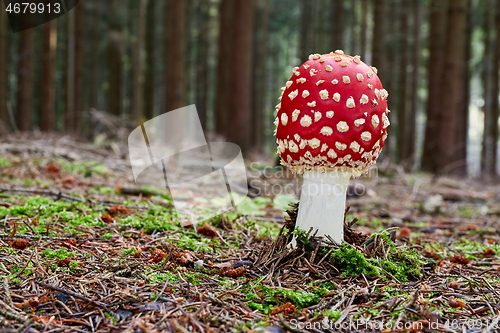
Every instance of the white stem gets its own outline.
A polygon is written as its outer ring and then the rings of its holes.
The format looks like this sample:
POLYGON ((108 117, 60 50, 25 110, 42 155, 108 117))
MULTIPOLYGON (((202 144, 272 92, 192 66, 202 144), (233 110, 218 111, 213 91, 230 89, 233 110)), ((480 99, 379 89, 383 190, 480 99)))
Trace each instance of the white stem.
POLYGON ((346 199, 346 193, 349 180, 352 174, 350 172, 340 171, 319 172, 315 171, 306 171, 303 176, 304 180, 302 187, 296 226, 306 231, 313 227, 313 232, 318 229, 317 236, 330 235, 338 244, 342 243, 344 234, 343 227, 346 199))

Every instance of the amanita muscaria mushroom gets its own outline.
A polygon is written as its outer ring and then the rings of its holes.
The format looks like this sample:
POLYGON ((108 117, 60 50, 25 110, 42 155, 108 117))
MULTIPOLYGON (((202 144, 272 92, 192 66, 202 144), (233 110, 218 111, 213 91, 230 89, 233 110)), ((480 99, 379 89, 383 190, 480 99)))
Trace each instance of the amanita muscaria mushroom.
POLYGON ((281 157, 281 164, 288 167, 294 173, 303 174, 303 183, 296 226, 305 230, 318 229, 317 235, 329 235, 340 244, 343 240, 343 223, 348 182, 351 176, 358 177, 367 171, 375 162, 384 144, 389 124, 387 102, 388 93, 383 87, 377 75, 377 69, 362 62, 359 56, 352 57, 344 54, 341 49, 326 55, 314 54, 302 66, 293 68, 293 75, 282 89, 281 103, 276 106, 278 111, 275 121, 278 153, 281 157))

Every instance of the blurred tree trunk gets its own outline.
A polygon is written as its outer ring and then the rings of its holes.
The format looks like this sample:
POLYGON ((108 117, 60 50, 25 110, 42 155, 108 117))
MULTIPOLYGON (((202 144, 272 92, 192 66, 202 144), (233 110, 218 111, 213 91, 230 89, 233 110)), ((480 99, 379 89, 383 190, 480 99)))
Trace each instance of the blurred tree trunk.
POLYGON ((200 2, 197 10, 199 15, 197 22, 196 22, 198 31, 197 42, 198 51, 196 54, 196 75, 195 79, 196 99, 195 101, 197 109, 203 129, 207 130, 208 108, 208 81, 209 59, 208 55, 209 53, 209 22, 210 18, 209 14, 210 4, 209 0, 199 0, 200 2))
POLYGON ((186 39, 185 18, 185 2, 176 0, 167 0, 166 4, 165 23, 165 48, 165 63, 164 67, 165 73, 165 97, 166 95, 165 112, 167 112, 185 106, 185 61, 186 57, 185 44, 186 39))
POLYGON ((156 10, 157 6, 155 0, 148 0, 147 11, 147 20, 145 48, 146 54, 144 88, 144 104, 145 116, 147 120, 153 118, 154 112, 155 72, 155 55, 154 57, 155 50, 156 28, 156 10))
MULTIPOLYGON (((361 20, 360 29, 361 27, 360 36, 360 55, 362 59, 366 59, 367 39, 367 33, 368 11, 368 0, 361 0, 361 20)), ((380 41, 379 36, 377 36, 377 42, 379 43, 380 41)))
POLYGON ((122 2, 118 0, 112 0, 110 4, 109 14, 110 24, 109 36, 108 55, 108 82, 109 86, 108 95, 108 112, 114 115, 121 115, 122 111, 122 58, 124 53, 123 46, 123 40, 121 23, 121 19, 119 13, 122 9, 122 2))
POLYGON ((349 22, 348 27, 348 32, 345 31, 345 34, 350 38, 349 41, 345 41, 345 45, 343 50, 348 54, 358 54, 357 48, 358 44, 356 39, 358 23, 358 18, 357 11, 359 0, 352 0, 348 2, 347 18, 347 22, 349 22))
POLYGON ((462 53, 463 57, 463 61, 464 71, 462 88, 463 90, 460 99, 461 111, 458 116, 458 125, 455 130, 456 132, 456 136, 455 140, 459 143, 454 151, 454 159, 456 166, 453 170, 454 174, 465 175, 467 174, 467 154, 468 122, 470 99, 470 90, 471 72, 469 69, 469 60, 471 56, 472 34, 472 24, 471 20, 472 6, 471 8, 472 0, 466 0, 465 7, 465 52, 462 53))
POLYGON ((411 166, 410 155, 409 155, 411 143, 408 135, 409 133, 409 119, 407 107, 407 81, 408 53, 408 40, 409 36, 408 31, 408 14, 409 4, 407 0, 402 0, 400 4, 399 17, 400 22, 399 35, 400 52, 399 73, 399 78, 398 87, 399 91, 397 112, 398 116, 398 124, 399 162, 401 163, 407 168, 411 166))
POLYGON ((101 25, 100 14, 101 5, 100 7, 101 0, 94 0, 93 5, 94 10, 92 20, 91 40, 90 43, 91 53, 90 76, 89 99, 91 107, 96 108, 98 107, 99 76, 99 71, 98 66, 100 57, 99 57, 100 23, 101 25))
MULTIPOLYGON (((392 33, 394 30, 395 20, 389 20, 389 24, 385 26, 385 21, 384 17, 394 13, 394 8, 388 0, 374 0, 373 19, 372 54, 371 64, 378 69, 378 75, 384 87, 389 93, 390 95, 394 93, 392 89, 393 85, 392 85, 394 73, 390 70, 385 71, 385 63, 394 64, 393 41, 392 33), (386 35, 390 35, 390 38, 386 38, 386 35), (391 11, 387 10, 390 5, 391 11)), ((389 136, 382 151, 382 158, 386 157, 390 159, 392 154, 391 143, 395 127, 391 125, 388 129, 389 136)), ((388 108, 391 109, 393 98, 387 100, 388 104, 388 108)), ((389 116, 393 122, 395 121, 389 116)), ((366 59, 361 60, 366 61, 366 59)))
POLYGON ((70 133, 73 127, 74 107, 74 31, 74 10, 69 12, 65 15, 66 19, 65 40, 65 62, 63 72, 63 88, 64 110, 64 128, 67 133, 70 133))
POLYGON ((315 0, 302 0, 301 5, 300 35, 299 44, 300 42, 299 52, 300 62, 306 61, 311 53, 315 53, 315 22, 317 21, 315 18, 315 0))
POLYGON ((334 2, 332 20, 334 23, 333 31, 332 35, 333 39, 331 43, 333 50, 341 49, 345 48, 344 41, 344 28, 343 19, 345 14, 344 11, 344 0, 335 0, 334 2))
POLYGON ((411 144, 408 147, 408 155, 412 157, 412 163, 415 157, 416 131, 416 121, 418 106, 419 75, 421 46, 420 43, 420 31, 421 27, 420 20, 420 2, 417 0, 413 0, 411 9, 412 15, 412 33, 413 37, 412 54, 412 72, 410 76, 411 80, 410 81, 411 86, 410 89, 411 93, 410 100, 409 129, 409 133, 408 137, 411 144))
POLYGON ((444 111, 440 108, 442 107, 441 100, 443 92, 442 86, 443 82, 443 74, 445 55, 445 49, 443 45, 446 39, 446 35, 448 4, 448 0, 436 0, 431 3, 430 12, 430 30, 428 76, 428 96, 426 113, 427 115, 423 153, 422 162, 422 169, 426 171, 437 172, 439 167, 438 160, 440 152, 439 149, 439 132, 442 131, 439 123, 440 113, 444 111))
POLYGON ((217 77, 216 125, 216 133, 227 138, 229 130, 229 120, 233 111, 230 108, 228 101, 231 95, 233 73, 228 68, 234 58, 234 47, 233 20, 235 1, 231 0, 222 0, 220 3, 219 17, 220 21, 219 26, 219 47, 217 77))
POLYGON ((467 47, 466 43, 467 39, 466 35, 467 23, 467 0, 452 0, 449 5, 446 35, 446 41, 444 45, 446 64, 442 73, 441 83, 446 82, 446 89, 442 89, 441 102, 439 112, 439 131, 437 136, 439 141, 437 158, 438 164, 438 171, 444 173, 462 173, 465 169, 465 161, 457 158, 457 150, 462 149, 462 145, 466 144, 466 137, 457 136, 457 128, 462 125, 463 120, 464 86, 467 74, 466 51, 467 47))
POLYGON ((74 110, 73 127, 75 133, 79 133, 81 129, 81 119, 83 115, 83 86, 84 70, 83 66, 84 56, 84 27, 85 1, 80 1, 78 5, 74 8, 75 14, 75 54, 74 97, 74 105, 73 112, 74 110))
POLYGON ((41 131, 53 131, 55 124, 55 59, 57 44, 57 36, 56 21, 52 20, 43 25, 43 60, 42 64, 41 105, 39 123, 41 131))
POLYGON ((322 53, 320 54, 328 53, 332 51, 328 40, 329 35, 327 30, 328 18, 328 0, 319 0, 318 13, 319 18, 318 19, 318 25, 317 40, 315 44, 317 49, 316 53, 322 53))
MULTIPOLYGON (((6 44, 7 36, 7 16, 4 10, 0 10, 0 125, 3 121, 3 123, 6 127, 8 123, 7 104, 8 101, 7 96, 6 84, 7 76, 6 56, 7 54, 6 44)), ((0 127, 0 134, 2 129, 0 127)))
POLYGON ((253 0, 242 1, 222 0, 220 10, 220 22, 218 72, 217 99, 217 116, 216 129, 217 133, 224 136, 228 141, 238 144, 244 152, 249 149, 252 142, 251 138, 252 132, 252 89, 253 55, 252 48, 253 34, 254 4, 253 0))
POLYGON ((18 126, 21 131, 25 131, 29 130, 31 126, 31 122, 33 103, 33 81, 34 73, 33 69, 34 45, 34 29, 28 29, 20 32, 19 53, 19 60, 17 90, 17 96, 18 126))
POLYGON ((482 147, 481 158, 481 167, 482 173, 489 175, 493 174, 495 170, 495 162, 493 159, 493 145, 494 141, 493 134, 493 130, 495 123, 492 117, 492 99, 493 55, 492 40, 494 25, 495 13, 490 9, 495 7, 495 0, 490 0, 483 3, 484 7, 485 24, 483 28, 485 32, 484 39, 483 76, 482 74, 483 85, 484 107, 483 105, 484 119, 484 127, 482 147))
POLYGON ((257 9, 256 18, 261 20, 257 22, 256 36, 254 44, 255 54, 254 87, 254 119, 253 124, 254 126, 252 135, 253 137, 253 145, 257 151, 263 151, 263 140, 265 135, 264 130, 264 115, 265 101, 266 69, 266 64, 268 45, 268 29, 269 7, 269 0, 261 0, 257 9))
POLYGON ((248 0, 244 1, 237 1, 234 10, 234 17, 237 18, 234 27, 234 59, 238 59, 238 61, 232 61, 228 64, 231 69, 233 91, 230 97, 230 104, 233 115, 229 133, 228 140, 239 145, 243 151, 247 151, 250 147, 251 143, 252 130, 252 88, 253 54, 252 50, 253 34, 254 30, 253 26, 254 16, 254 0, 248 0))
POLYGON ((133 59, 134 65, 133 70, 132 95, 132 119, 138 124, 143 117, 143 95, 142 97, 143 89, 143 65, 142 56, 144 35, 145 13, 145 5, 144 0, 139 0, 138 7, 137 30, 137 34, 133 48, 133 59))
POLYGON ((492 146, 493 156, 492 158, 493 162, 493 170, 492 174, 497 174, 496 162, 497 160, 497 153, 499 134, 499 129, 498 122, 500 114, 500 104, 499 100, 500 94, 500 5, 497 1, 496 6, 496 15, 495 19, 496 23, 496 36, 494 48, 495 52, 493 57, 494 61, 493 66, 493 82, 491 86, 492 90, 491 96, 493 96, 492 104, 491 108, 492 118, 492 127, 493 148, 492 146))
MULTIPOLYGON (((383 79, 389 76, 384 73, 384 49, 386 49, 384 35, 385 37, 385 27, 384 29, 386 13, 385 8, 385 0, 374 0, 374 10, 373 17, 374 24, 373 28, 372 49, 372 59, 371 64, 378 69, 378 76, 381 77, 382 83, 384 83, 383 79)), ((362 55, 362 59, 366 55, 362 55)), ((390 20, 391 23, 393 20, 390 20)))

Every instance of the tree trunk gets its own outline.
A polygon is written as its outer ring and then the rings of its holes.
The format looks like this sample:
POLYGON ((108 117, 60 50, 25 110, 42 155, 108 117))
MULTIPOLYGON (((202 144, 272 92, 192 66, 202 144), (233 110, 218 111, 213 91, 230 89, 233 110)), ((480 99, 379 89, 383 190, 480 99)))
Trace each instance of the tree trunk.
POLYGON ((44 24, 43 29, 43 52, 41 96, 41 110, 39 119, 39 123, 41 131, 53 131, 55 124, 55 63, 55 59, 57 44, 57 36, 56 21, 52 20, 44 24))
MULTIPOLYGON (((368 11, 368 0, 362 0, 361 3, 361 20, 360 29, 361 27, 360 36, 360 55, 362 59, 366 59, 367 39, 367 33, 368 11)), ((380 43, 380 36, 377 36, 377 43, 380 43)))
POLYGON ((65 63, 63 73, 63 88, 64 110, 64 128, 67 133, 72 133, 74 112, 74 51, 74 10, 69 12, 65 15, 66 19, 65 40, 65 63))
POLYGON ((1 124, 2 126, 2 122, 6 129, 8 123, 7 98, 7 76, 8 75, 7 68, 7 63, 6 59, 7 51, 6 45, 7 35, 7 17, 6 12, 0 9, 0 135, 2 131, 1 124))
POLYGON ((344 11, 344 0, 335 0, 333 8, 333 15, 332 19, 334 23, 334 28, 332 36, 333 38, 331 44, 334 52, 337 49, 341 49, 345 48, 344 41, 344 28, 343 19, 345 14, 344 11))
POLYGON ((484 105, 483 109, 484 115, 484 127, 481 158, 481 169, 483 174, 490 175, 495 172, 495 162, 493 159, 493 142, 494 144, 493 131, 495 122, 492 117, 492 93, 493 59, 494 50, 492 47, 492 33, 495 28, 494 25, 495 13, 490 9, 495 7, 495 0, 489 0, 484 7, 485 22, 484 29, 485 33, 484 40, 483 75, 483 85, 484 105))
POLYGON ((109 34, 108 67, 108 81, 109 85, 108 98, 108 112, 114 115, 121 115, 122 111, 122 58, 124 53, 123 46, 123 36, 119 13, 123 9, 119 0, 112 0, 110 5, 110 27, 109 34))
MULTIPOLYGON (((390 96, 395 94, 393 90, 393 86, 394 71, 390 70, 385 70, 386 64, 393 64, 395 57, 393 50, 394 38, 391 32, 395 31, 395 20, 389 20, 387 27, 384 18, 386 16, 394 17, 395 10, 390 1, 386 0, 374 0, 373 20, 374 24, 373 28, 372 45, 372 55, 371 64, 378 69, 378 75, 385 89, 389 92, 390 96), (386 38, 387 34, 391 38, 386 38)), ((382 159, 386 158, 390 159, 393 152, 392 144, 394 136, 395 126, 388 127, 388 141, 385 142, 382 152, 382 159)), ((392 109, 394 98, 387 99, 389 109, 392 109)), ((389 116, 394 124, 396 122, 389 116)))
POLYGON ((317 9, 318 13, 318 23, 317 40, 315 44, 317 49, 315 52, 323 54, 324 53, 328 53, 332 51, 329 42, 329 34, 327 29, 328 21, 328 0, 319 0, 319 5, 317 9))
POLYGON ((302 0, 301 5, 302 13, 301 11, 300 30, 300 45, 299 52, 300 62, 306 61, 311 53, 315 53, 314 46, 315 48, 315 22, 316 22, 314 14, 315 4, 316 0, 302 0))
POLYGON ((408 46, 408 40, 409 36, 408 31, 408 14, 407 16, 408 3, 406 0, 402 0, 400 4, 400 10, 399 17, 400 21, 399 36, 400 51, 399 74, 399 79, 398 88, 399 90, 397 116, 398 114, 398 124, 399 162, 401 163, 407 168, 411 166, 410 156, 409 154, 411 142, 410 143, 408 134, 409 128, 409 118, 407 110, 407 84, 408 46))
POLYGON ((253 146, 258 151, 263 151, 263 140, 265 135, 264 130, 264 112, 265 104, 266 64, 268 44, 268 29, 269 7, 269 0, 263 0, 260 4, 256 17, 261 19, 256 30, 257 35, 254 42, 255 54, 254 88, 254 119, 253 124, 254 126, 252 136, 253 134, 253 146))
POLYGON ((463 90, 460 99, 461 111, 458 116, 458 125, 455 130, 456 132, 456 136, 455 141, 459 143, 454 153, 454 161, 458 162, 453 171, 456 175, 467 176, 467 149, 468 127, 468 120, 470 100, 470 89, 471 73, 468 64, 471 57, 472 33, 472 28, 471 15, 472 9, 471 4, 472 4, 471 0, 466 0, 465 9, 465 51, 462 55, 463 59, 464 72, 462 88, 463 90))
POLYGON ((166 95, 165 112, 167 112, 185 106, 185 76, 184 78, 186 53, 185 48, 186 33, 185 24, 185 2, 176 0, 167 0, 165 20, 165 35, 166 39, 165 44, 166 48, 165 55, 165 63, 164 67, 165 73, 165 97, 166 95))
POLYGON ((146 53, 144 88, 144 104, 145 116, 147 120, 152 119, 154 114, 155 70, 155 50, 156 28, 156 10, 157 6, 155 0, 148 0, 147 11, 146 43, 145 49, 146 53))
POLYGON ((378 76, 381 77, 382 83, 384 83, 384 78, 389 77, 384 72, 384 51, 386 47, 385 42, 385 31, 384 27, 385 19, 385 0, 374 0, 374 10, 373 17, 374 24, 373 28, 372 51, 372 55, 371 64, 378 68, 378 76))
POLYGON ((418 108, 419 73, 420 63, 420 54, 421 50, 420 39, 420 1, 412 1, 412 14, 413 20, 412 33, 413 37, 412 54, 412 72, 410 76, 411 78, 410 84, 411 94, 410 110, 408 126, 409 126, 409 134, 408 138, 411 143, 408 148, 409 150, 409 156, 415 157, 416 133, 416 120, 418 108))
POLYGON ((197 109, 203 129, 207 130, 208 108, 208 84, 209 56, 208 58, 209 50, 209 23, 210 19, 209 12, 210 5, 209 0, 200 0, 200 3, 198 7, 199 14, 198 23, 198 34, 197 38, 198 50, 196 56, 196 103, 197 109))
POLYGON ((442 73, 442 84, 446 79, 446 89, 442 89, 442 94, 439 115, 439 132, 437 136, 439 140, 437 162, 438 160, 438 171, 444 173, 452 173, 461 172, 466 162, 457 158, 456 151, 461 148, 465 143, 457 134, 457 127, 461 126, 463 119, 464 87, 467 71, 465 57, 466 51, 467 8, 467 0, 454 0, 450 2, 447 22, 445 50, 446 64, 442 73))
POLYGON ((33 81, 34 73, 33 69, 34 45, 34 29, 28 29, 20 32, 19 55, 17 98, 18 126, 21 131, 26 131, 30 129, 33 104, 33 81))
POLYGON ((438 162, 439 154, 439 137, 438 133, 442 130, 439 125, 439 117, 441 113, 441 100, 444 88, 442 90, 445 49, 443 45, 445 41, 448 15, 448 0, 439 0, 431 2, 430 13, 430 37, 428 75, 428 97, 426 114, 427 115, 422 162, 422 169, 431 172, 436 172, 439 166, 438 162))
POLYGON ((90 107, 98 108, 99 75, 99 71, 98 67, 100 56, 99 48, 100 32, 100 27, 101 23, 100 16, 101 5, 100 7, 101 0, 94 0, 93 7, 94 5, 94 10, 92 20, 91 40, 90 44, 91 52, 90 79, 89 95, 90 107))
POLYGON ((233 115, 229 133, 228 140, 237 144, 241 147, 242 151, 246 151, 250 148, 252 131, 252 90, 253 54, 252 50, 254 11, 254 0, 248 0, 244 1, 237 1, 234 10, 234 16, 236 19, 234 29, 234 59, 238 59, 238 61, 231 61, 230 64, 233 90, 230 96, 230 104, 233 115))
POLYGON ((139 5, 137 23, 137 36, 133 51, 133 59, 134 65, 133 70, 132 95, 132 119, 138 124, 143 117, 143 85, 144 78, 143 75, 142 57, 144 34, 145 12, 145 5, 144 0, 139 0, 138 7, 139 5))
POLYGON ((221 0, 219 13, 220 17, 219 30, 219 36, 217 80, 216 122, 216 133, 227 138, 229 130, 229 121, 231 113, 230 107, 228 101, 231 95, 233 73, 229 70, 229 65, 232 61, 235 52, 234 47, 233 20, 235 0, 221 0))
POLYGON ((497 157, 499 133, 499 129, 498 122, 500 114, 500 105, 499 101, 500 91, 500 4, 496 3, 496 15, 495 19, 496 23, 496 31, 495 48, 493 68, 493 82, 491 86, 492 91, 490 96, 493 96, 491 111, 492 115, 492 132, 493 144, 492 148, 493 154, 492 158, 493 162, 493 174, 498 174, 498 170, 496 162, 497 161, 497 157))
POLYGON ((84 70, 83 66, 84 56, 84 27, 85 1, 80 1, 78 5, 74 8, 75 14, 75 63, 74 86, 74 106, 73 110, 74 114, 72 127, 75 133, 79 133, 81 129, 81 120, 83 113, 83 86, 84 70))

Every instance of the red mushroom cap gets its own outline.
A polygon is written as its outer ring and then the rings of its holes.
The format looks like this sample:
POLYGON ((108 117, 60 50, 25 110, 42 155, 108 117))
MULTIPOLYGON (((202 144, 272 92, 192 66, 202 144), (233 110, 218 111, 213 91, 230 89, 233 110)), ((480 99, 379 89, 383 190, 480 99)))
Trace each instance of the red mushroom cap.
POLYGON ((276 132, 276 140, 282 165, 288 166, 294 173, 302 173, 308 170, 324 171, 331 170, 351 171, 355 176, 359 176, 374 164, 384 144, 389 124, 387 102, 388 93, 383 87, 378 77, 376 68, 368 66, 360 60, 359 56, 348 56, 340 50, 324 55, 314 54, 302 66, 293 68, 293 75, 282 90, 281 103, 277 105, 276 132))

